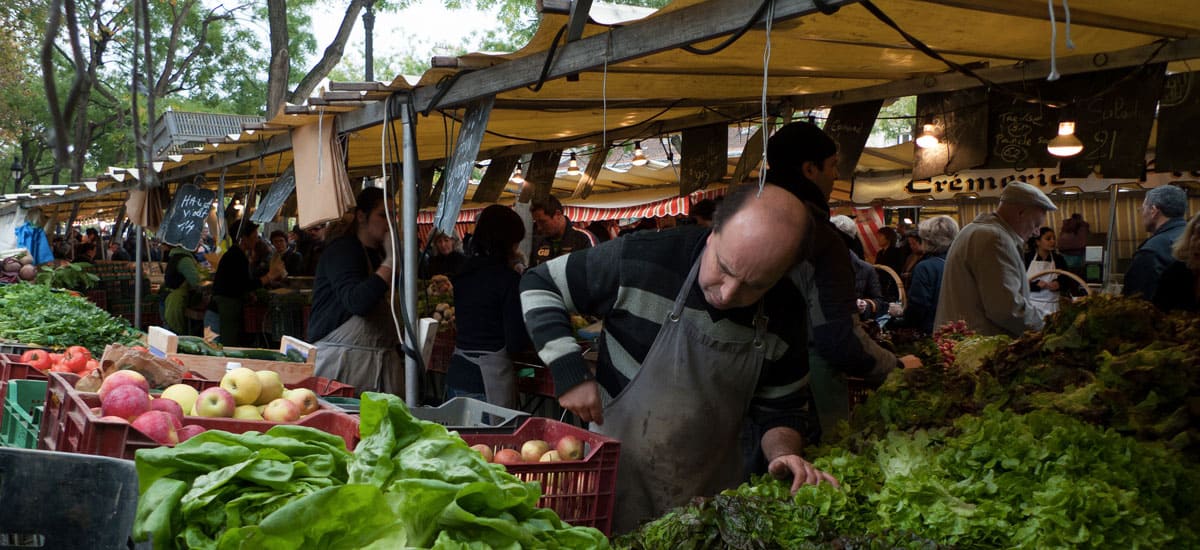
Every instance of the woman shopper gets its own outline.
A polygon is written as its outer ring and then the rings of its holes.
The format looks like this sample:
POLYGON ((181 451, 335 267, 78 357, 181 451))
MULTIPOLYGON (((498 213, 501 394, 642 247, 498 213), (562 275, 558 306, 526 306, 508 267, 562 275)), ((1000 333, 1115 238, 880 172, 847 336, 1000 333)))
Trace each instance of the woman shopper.
POLYGON ((958 222, 947 216, 938 216, 921 221, 917 231, 910 232, 910 236, 919 232, 919 247, 923 252, 922 259, 913 267, 911 281, 908 287, 908 305, 904 310, 896 303, 889 308, 889 314, 900 318, 890 321, 887 327, 909 327, 917 329, 926 334, 932 334, 934 330, 934 319, 936 314, 946 255, 959 230, 958 222))
POLYGON ((192 252, 181 246, 173 246, 169 252, 160 294, 163 308, 161 312, 163 320, 169 329, 177 334, 186 335, 197 335, 198 331, 192 329, 187 313, 190 308, 198 305, 201 279, 199 265, 192 252))
MULTIPOLYGON (((1030 281, 1030 303, 1038 312, 1042 318, 1058 311, 1060 297, 1064 295, 1071 296, 1078 288, 1079 284, 1069 277, 1062 277, 1054 273, 1047 273, 1030 281)), ((1029 240, 1024 260, 1027 266, 1027 278, 1055 269, 1067 271, 1068 265, 1064 257, 1056 249, 1057 240, 1054 230, 1049 227, 1042 227, 1037 237, 1029 240)))
POLYGON ((1200 214, 1196 214, 1187 224, 1183 232, 1173 245, 1172 252, 1177 261, 1168 266, 1161 276, 1153 301, 1162 311, 1200 311, 1200 214))
POLYGON ((314 279, 313 302, 307 336, 318 348, 315 374, 352 385, 359 391, 377 391, 404 395, 403 364, 397 350, 399 340, 389 305, 393 264, 391 226, 385 210, 383 190, 371 187, 359 193, 352 219, 332 231, 337 234, 323 250, 314 279))
POLYGON ((519 287, 520 274, 515 267, 522 259, 516 248, 525 236, 525 228, 518 214, 506 206, 492 205, 483 210, 476 223, 476 229, 462 270, 452 278, 457 324, 456 345, 446 376, 449 397, 461 396, 484 397, 488 403, 511 409, 518 408, 516 374, 508 353, 527 350, 531 345, 522 316, 519 287))

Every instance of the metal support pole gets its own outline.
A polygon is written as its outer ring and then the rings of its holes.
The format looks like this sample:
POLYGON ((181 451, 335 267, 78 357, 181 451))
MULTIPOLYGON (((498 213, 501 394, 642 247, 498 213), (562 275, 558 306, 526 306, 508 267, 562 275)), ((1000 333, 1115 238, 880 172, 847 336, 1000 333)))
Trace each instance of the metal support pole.
POLYGON ((1113 288, 1114 272, 1116 264, 1117 219, 1117 202, 1119 194, 1119 185, 1111 185, 1109 191, 1110 191, 1109 212, 1109 223, 1103 260, 1104 268, 1105 271, 1103 288, 1106 292, 1110 292, 1113 288))
MULTIPOLYGON (((413 324, 410 331, 416 338, 420 338, 419 318, 417 316, 417 258, 418 251, 417 226, 419 167, 415 127, 412 110, 408 104, 402 107, 403 143, 402 225, 403 245, 401 249, 403 256, 403 300, 407 321, 413 324)), ((420 375, 417 360, 405 354, 405 400, 409 407, 419 406, 419 385, 420 375)), ((421 342, 408 342, 411 348, 420 352, 422 347, 421 342)))
POLYGON ((142 226, 138 225, 134 225, 136 234, 135 251, 135 282, 134 287, 135 293, 134 314, 133 327, 138 330, 142 329, 142 303, 143 257, 143 233, 142 226))

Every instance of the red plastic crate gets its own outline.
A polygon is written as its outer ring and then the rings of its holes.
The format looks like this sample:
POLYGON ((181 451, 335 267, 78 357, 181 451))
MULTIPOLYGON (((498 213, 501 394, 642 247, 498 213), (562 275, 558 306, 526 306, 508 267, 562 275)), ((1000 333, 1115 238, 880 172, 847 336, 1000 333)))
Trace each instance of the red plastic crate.
POLYGON ((252 334, 262 333, 266 331, 265 327, 269 326, 269 310, 265 305, 257 304, 245 306, 243 310, 243 321, 242 332, 252 334))
POLYGON ((507 448, 518 450, 525 441, 539 439, 549 442, 552 448, 559 439, 567 435, 574 435, 586 444, 584 460, 530 463, 506 466, 507 471, 523 481, 535 481, 541 484, 543 494, 537 506, 554 510, 565 522, 578 526, 595 527, 607 535, 611 532, 617 469, 620 447, 619 441, 560 422, 544 418, 530 418, 512 434, 460 434, 469 445, 486 444, 496 450, 507 448))
MULTIPOLYGON (((0 407, 5 401, 8 385, 7 380, 47 380, 47 375, 25 363, 20 362, 20 356, 8 354, 0 354, 0 407)), ((2 415, 0 415, 0 421, 2 421, 2 415)))
MULTIPOLYGON (((314 376, 303 379, 295 384, 285 384, 285 388, 290 389, 304 388, 309 389, 321 397, 357 397, 356 391, 353 386, 328 378, 314 376)), ((182 382, 190 385, 201 391, 207 388, 219 386, 219 381, 202 378, 182 379, 182 382)))
MULTIPOLYGON (((38 449, 132 459, 138 449, 161 446, 125 422, 102 421, 91 413, 90 409, 100 405, 98 394, 77 391, 72 387, 79 377, 70 373, 50 373, 38 442, 38 449)), ((359 438, 359 418, 334 410, 320 410, 291 423, 314 428, 342 437, 346 441, 348 448, 353 449, 359 438)), ((234 433, 242 433, 252 431, 265 432, 273 426, 285 423, 262 421, 251 421, 226 418, 188 417, 184 421, 185 425, 196 424, 211 430, 222 430, 234 433)))

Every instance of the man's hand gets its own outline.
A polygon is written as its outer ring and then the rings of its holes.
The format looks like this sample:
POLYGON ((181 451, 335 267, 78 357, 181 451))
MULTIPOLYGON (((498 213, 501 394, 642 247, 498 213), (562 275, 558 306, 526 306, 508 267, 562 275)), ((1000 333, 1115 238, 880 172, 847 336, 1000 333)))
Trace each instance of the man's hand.
POLYGON ((603 425, 603 407, 598 384, 593 380, 587 380, 570 389, 559 397, 560 406, 572 412, 583 422, 594 422, 599 425, 603 425))
POLYGON ((818 469, 798 455, 788 454, 777 457, 770 462, 768 468, 769 473, 777 479, 786 479, 790 474, 792 478, 791 493, 795 493, 801 486, 808 484, 817 485, 823 482, 830 482, 835 488, 839 486, 838 480, 831 475, 818 469))
POLYGON ((905 369, 909 369, 920 368, 923 364, 920 358, 914 355, 910 355, 900 356, 899 359, 905 369))

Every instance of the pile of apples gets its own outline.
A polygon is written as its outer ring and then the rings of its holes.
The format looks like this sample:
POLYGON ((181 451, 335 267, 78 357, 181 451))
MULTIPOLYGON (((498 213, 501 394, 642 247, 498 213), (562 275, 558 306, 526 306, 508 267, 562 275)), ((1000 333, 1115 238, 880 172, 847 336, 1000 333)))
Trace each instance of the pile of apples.
POLYGON ((276 372, 270 371, 255 371, 244 367, 231 370, 222 379, 219 386, 199 391, 187 384, 177 384, 167 387, 158 398, 151 398, 146 378, 136 371, 126 370, 117 371, 104 379, 99 390, 101 408, 91 411, 103 420, 127 422, 159 444, 173 444, 183 441, 205 430, 201 425, 183 425, 184 416, 282 422, 291 422, 319 409, 318 396, 311 390, 303 388, 287 390, 276 372))
POLYGON ((104 379, 98 391, 101 406, 90 411, 104 421, 114 421, 127 423, 159 444, 172 445, 185 440, 205 430, 202 426, 192 425, 183 425, 184 412, 179 403, 170 399, 150 397, 148 381, 142 374, 132 370, 123 370, 112 373, 104 379))
POLYGON ((574 460, 582 460, 584 456, 584 444, 578 437, 567 435, 559 439, 552 449, 546 441, 538 439, 525 441, 521 446, 520 451, 510 448, 504 448, 494 451, 490 445, 482 444, 473 445, 470 447, 480 453, 487 462, 508 465, 541 462, 554 462, 574 460))
POLYGON ((277 372, 266 370, 256 371, 242 366, 231 370, 224 375, 218 387, 208 388, 199 392, 189 385, 179 384, 166 388, 162 394, 163 398, 177 400, 190 416, 231 418, 243 420, 265 420, 275 422, 292 422, 319 409, 318 397, 313 391, 305 388, 286 390, 277 372))

